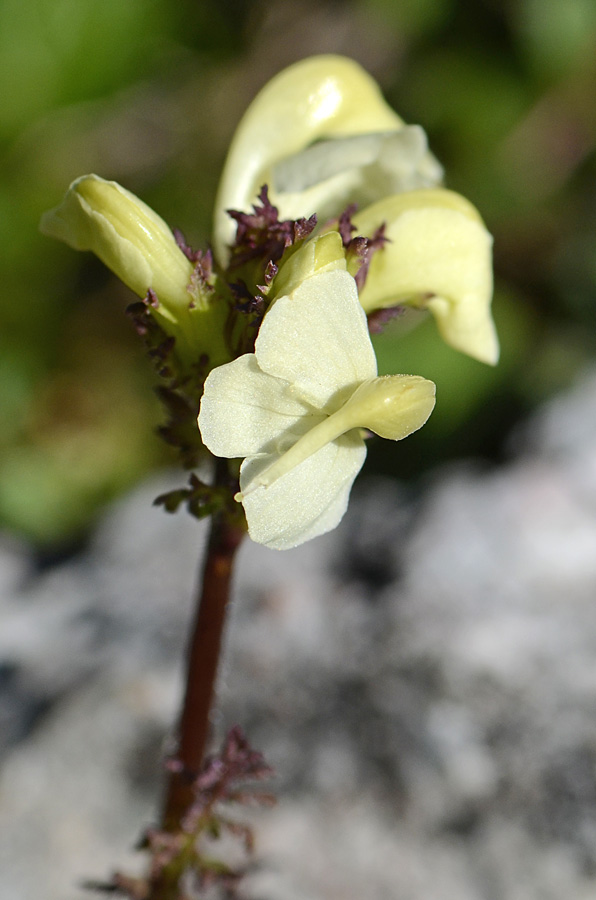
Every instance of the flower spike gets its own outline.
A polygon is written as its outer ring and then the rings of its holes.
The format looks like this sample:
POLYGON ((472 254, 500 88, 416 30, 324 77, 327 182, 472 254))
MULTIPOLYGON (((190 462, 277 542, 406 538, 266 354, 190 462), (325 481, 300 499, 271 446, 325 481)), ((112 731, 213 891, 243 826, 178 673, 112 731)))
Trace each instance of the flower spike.
MULTIPOLYGON (((205 447, 216 456, 242 460, 236 499, 242 503, 252 539, 273 548, 293 547, 336 526, 344 514, 353 481, 365 460, 367 432, 398 441, 424 425, 435 404, 435 386, 423 377, 403 374, 379 377, 369 329, 407 306, 430 310, 446 343, 488 364, 497 362, 499 347, 490 309, 492 290, 491 237, 476 210, 463 197, 438 187, 443 174, 420 127, 406 125, 384 100, 377 84, 357 63, 336 55, 307 58, 280 73, 261 90, 241 120, 231 145, 218 192, 214 222, 214 253, 195 253, 148 206, 120 186, 91 174, 73 182, 62 204, 44 216, 41 229, 76 248, 92 250, 144 300, 135 316, 163 376, 171 378, 166 396, 173 415, 162 435, 182 448, 184 461, 193 464, 205 447), (199 430, 190 433, 200 395, 199 430)), ((168 504, 205 505, 201 487, 177 493, 168 504)))

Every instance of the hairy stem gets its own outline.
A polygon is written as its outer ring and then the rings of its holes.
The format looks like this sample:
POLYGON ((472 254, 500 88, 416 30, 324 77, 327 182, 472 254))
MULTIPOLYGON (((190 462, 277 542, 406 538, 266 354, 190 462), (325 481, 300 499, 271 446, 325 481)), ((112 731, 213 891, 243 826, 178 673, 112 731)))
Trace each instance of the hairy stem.
POLYGON ((213 516, 206 555, 195 623, 188 654, 186 690, 178 728, 178 744, 176 755, 179 766, 169 775, 162 818, 162 829, 174 832, 179 830, 181 819, 193 800, 191 784, 202 764, 210 734, 210 717, 227 608, 229 601, 234 558, 244 533, 243 529, 232 523, 225 512, 213 516))

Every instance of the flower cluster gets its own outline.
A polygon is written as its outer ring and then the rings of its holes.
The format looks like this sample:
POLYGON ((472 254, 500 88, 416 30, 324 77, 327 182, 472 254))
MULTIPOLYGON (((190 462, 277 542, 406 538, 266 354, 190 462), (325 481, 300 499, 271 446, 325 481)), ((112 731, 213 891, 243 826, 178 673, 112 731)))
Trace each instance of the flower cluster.
POLYGON ((434 406, 434 384, 420 376, 399 374, 379 378, 366 315, 409 306, 430 311, 446 343, 490 365, 498 360, 498 344, 490 311, 492 291, 491 238, 475 209, 462 197, 439 186, 443 170, 428 149, 423 129, 406 125, 386 104, 375 82, 355 62, 336 56, 308 58, 279 74, 256 97, 238 127, 222 175, 214 216, 213 255, 192 253, 152 210, 118 185, 88 174, 72 184, 62 204, 44 216, 41 229, 78 249, 94 251, 145 302, 147 312, 171 340, 179 374, 176 389, 200 369, 199 431, 204 446, 217 457, 242 460, 236 500, 242 503, 252 539, 278 549, 292 547, 336 527, 345 511, 352 484, 365 459, 367 432, 397 441, 424 425, 434 406))

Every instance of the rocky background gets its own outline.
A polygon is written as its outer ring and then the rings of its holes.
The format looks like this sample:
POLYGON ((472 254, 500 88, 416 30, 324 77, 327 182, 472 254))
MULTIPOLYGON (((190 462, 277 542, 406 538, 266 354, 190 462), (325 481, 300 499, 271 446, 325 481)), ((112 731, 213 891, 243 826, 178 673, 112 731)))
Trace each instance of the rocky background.
MULTIPOLYGON (((247 543, 241 552, 217 717, 218 730, 239 722, 277 770, 278 806, 257 816, 259 867, 246 883, 250 897, 272 900, 591 900, 596 892, 596 376, 592 373, 543 409, 517 439, 509 464, 488 471, 464 462, 439 471, 416 493, 389 481, 361 481, 348 515, 336 533, 281 554, 247 543)), ((7 538, 1 543, 0 662, 0 900, 77 900, 83 879, 106 877, 114 866, 131 866, 130 848, 157 811, 159 763, 180 691, 181 657, 203 528, 182 515, 169 517, 149 505, 169 477, 147 484, 107 513, 85 551, 63 563, 39 568, 27 548, 7 538)))
POLYGON ((123 313, 132 296, 89 255, 73 253, 38 234, 40 214, 57 203, 71 179, 91 170, 124 183, 199 248, 208 243, 217 182, 233 130, 258 89, 280 69, 312 53, 345 53, 368 69, 403 120, 422 124, 453 188, 476 204, 495 239, 495 315, 503 351, 499 367, 483 367, 443 346, 430 322, 398 343, 390 331, 374 340, 381 371, 419 372, 437 383, 441 400, 426 427, 399 447, 372 447, 366 469, 418 483, 359 479, 348 516, 334 534, 282 555, 247 544, 242 550, 220 694, 219 733, 238 721, 277 769, 278 807, 258 816, 259 866, 247 887, 255 900, 592 900, 596 895, 596 612, 596 394, 594 317, 596 222, 596 4, 591 0, 285 0, 37 0, 0 2, 0 633, 0 900, 82 900, 81 882, 136 863, 129 850, 159 807, 160 764, 181 690, 182 655, 204 529, 183 515, 171 518, 150 507, 154 496, 181 479, 151 475, 172 460, 153 433, 160 416, 152 390, 155 378, 123 313), (79 553, 59 561, 38 550, 74 541, 110 500, 115 502, 79 553), (522 429, 533 409, 560 394, 522 429))

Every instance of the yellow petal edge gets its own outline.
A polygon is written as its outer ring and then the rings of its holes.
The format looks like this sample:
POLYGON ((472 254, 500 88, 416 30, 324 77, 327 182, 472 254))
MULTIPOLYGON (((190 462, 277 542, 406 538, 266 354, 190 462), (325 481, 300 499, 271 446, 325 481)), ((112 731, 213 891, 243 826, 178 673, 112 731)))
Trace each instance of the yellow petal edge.
POLYGON ((485 363, 494 365, 498 361, 499 345, 491 313, 493 284, 492 273, 492 239, 475 207, 455 192, 439 189, 414 191, 393 196, 372 205, 352 218, 358 233, 370 236, 384 221, 389 242, 373 257, 366 282, 360 293, 360 300, 366 312, 402 303, 429 309, 433 315, 443 339, 451 346, 485 363))

